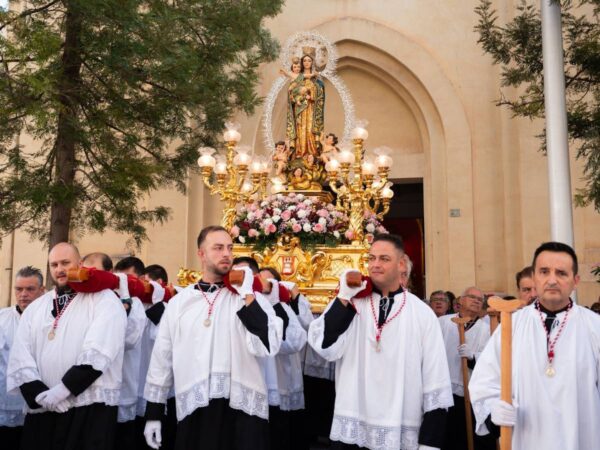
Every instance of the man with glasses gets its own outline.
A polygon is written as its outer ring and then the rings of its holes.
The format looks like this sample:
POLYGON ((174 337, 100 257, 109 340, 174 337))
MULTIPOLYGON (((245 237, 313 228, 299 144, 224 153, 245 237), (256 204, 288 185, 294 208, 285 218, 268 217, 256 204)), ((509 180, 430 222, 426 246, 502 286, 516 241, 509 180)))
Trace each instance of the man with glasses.
MULTIPOLYGON (((464 450, 467 446, 467 436, 466 431, 464 391, 461 358, 466 357, 469 372, 472 371, 481 352, 490 338, 490 332, 489 323, 485 320, 480 318, 485 294, 478 287, 468 287, 458 299, 461 306, 458 314, 450 314, 439 318, 446 351, 452 385, 454 405, 449 411, 445 442, 442 450, 464 450), (460 345, 458 326, 452 319, 456 317, 469 318, 469 322, 463 325, 465 330, 465 343, 460 345)), ((476 450, 495 450, 495 442, 492 437, 475 436, 474 444, 476 450)))
POLYGON ((449 300, 448 296, 445 291, 441 290, 437 290, 431 294, 429 303, 431 308, 438 318, 443 316, 447 314, 449 309, 449 300))

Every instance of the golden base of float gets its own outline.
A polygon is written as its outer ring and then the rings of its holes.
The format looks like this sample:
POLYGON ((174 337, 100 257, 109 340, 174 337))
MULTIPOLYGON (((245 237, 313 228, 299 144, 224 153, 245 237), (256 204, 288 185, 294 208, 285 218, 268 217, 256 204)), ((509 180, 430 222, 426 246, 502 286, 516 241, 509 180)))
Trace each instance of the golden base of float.
MULTIPOLYGON (((235 245, 233 251, 235 256, 249 256, 255 259, 261 267, 271 267, 277 270, 281 275, 283 280, 296 282, 300 290, 309 300, 314 313, 321 313, 327 305, 334 297, 341 273, 346 269, 353 268, 367 274, 367 248, 362 245, 339 245, 335 247, 318 246, 311 250, 303 250, 297 237, 286 235, 282 235, 274 246, 259 252, 253 250, 251 245, 235 245)), ((198 282, 201 276, 200 272, 193 270, 181 268, 178 274, 178 282, 181 287, 198 282)))

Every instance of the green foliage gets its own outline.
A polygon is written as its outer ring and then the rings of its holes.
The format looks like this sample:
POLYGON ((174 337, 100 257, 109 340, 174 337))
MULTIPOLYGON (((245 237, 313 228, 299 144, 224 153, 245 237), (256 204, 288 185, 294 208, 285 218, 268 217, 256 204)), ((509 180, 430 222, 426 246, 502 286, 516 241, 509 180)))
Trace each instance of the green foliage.
MULTIPOLYGON (((581 206, 592 204, 600 212, 600 0, 562 1, 563 39, 565 62, 565 77, 567 96, 567 114, 569 138, 573 147, 577 149, 577 157, 584 161, 585 187, 575 194, 575 203, 581 206)), ((475 10, 480 20, 475 28, 479 35, 478 42, 502 70, 502 86, 519 88, 520 95, 515 99, 508 99, 503 94, 496 104, 510 108, 514 115, 532 118, 544 118, 543 75, 541 20, 537 1, 522 0, 512 21, 504 25, 499 24, 497 12, 493 8, 490 0, 481 0, 475 10)), ((544 132, 541 148, 545 151, 544 132)))
POLYGON ((72 229, 102 231, 109 228, 132 235, 138 245, 146 236, 146 225, 168 220, 170 210, 163 206, 148 209, 143 200, 156 189, 170 187, 184 191, 189 168, 195 168, 199 147, 215 144, 226 120, 237 111, 252 113, 260 101, 256 94, 259 64, 273 60, 278 52, 278 44, 263 25, 264 18, 276 16, 284 0, 31 0, 11 1, 12 11, 0 11, 0 232, 5 233, 20 228, 40 239, 47 239, 54 232, 49 226, 50 210, 61 206, 72 212, 70 223, 72 229), (72 171, 63 161, 70 156, 73 160, 72 171))

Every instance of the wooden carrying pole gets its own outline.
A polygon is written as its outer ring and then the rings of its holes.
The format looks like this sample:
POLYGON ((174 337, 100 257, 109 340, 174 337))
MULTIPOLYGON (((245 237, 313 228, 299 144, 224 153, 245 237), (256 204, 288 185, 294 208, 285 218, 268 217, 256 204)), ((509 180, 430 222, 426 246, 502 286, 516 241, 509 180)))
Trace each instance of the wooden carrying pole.
MULTIPOLYGON (((505 300, 498 297, 492 297, 488 299, 488 305, 501 314, 501 386, 500 399, 512 405, 512 313, 523 306, 522 300, 505 300)), ((512 446, 512 427, 501 426, 500 445, 501 450, 511 450, 512 446)))
POLYGON ((492 335, 496 329, 499 323, 498 319, 500 314, 499 312, 492 308, 488 307, 488 308, 487 312, 490 319, 490 335, 492 335))
MULTIPOLYGON (((474 442, 472 418, 470 399, 468 388, 469 375, 466 357, 461 357, 464 392, 465 413, 467 437, 468 450, 474 450, 474 442)), ((459 340, 461 345, 465 344, 465 332, 464 325, 472 320, 469 317, 461 318, 457 316, 451 319, 455 323, 457 324, 459 335, 459 340)))

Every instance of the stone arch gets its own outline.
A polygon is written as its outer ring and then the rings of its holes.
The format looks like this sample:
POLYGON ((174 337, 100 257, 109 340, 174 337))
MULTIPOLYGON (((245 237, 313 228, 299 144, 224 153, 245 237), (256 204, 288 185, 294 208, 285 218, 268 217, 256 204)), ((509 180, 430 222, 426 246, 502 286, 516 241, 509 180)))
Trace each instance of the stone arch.
POLYGON ((411 109, 417 122, 423 145, 423 172, 425 211, 426 260, 428 265, 427 289, 438 288, 457 288, 475 282, 475 245, 473 203, 473 182, 471 132, 466 113, 453 83, 430 51, 398 30, 363 18, 345 17, 326 21, 313 28, 337 44, 340 55, 340 68, 353 67, 368 71, 392 87, 411 109), (450 208, 460 208, 461 216, 456 218, 448 218, 450 208), (454 265, 451 260, 460 254, 460 263, 454 265))

